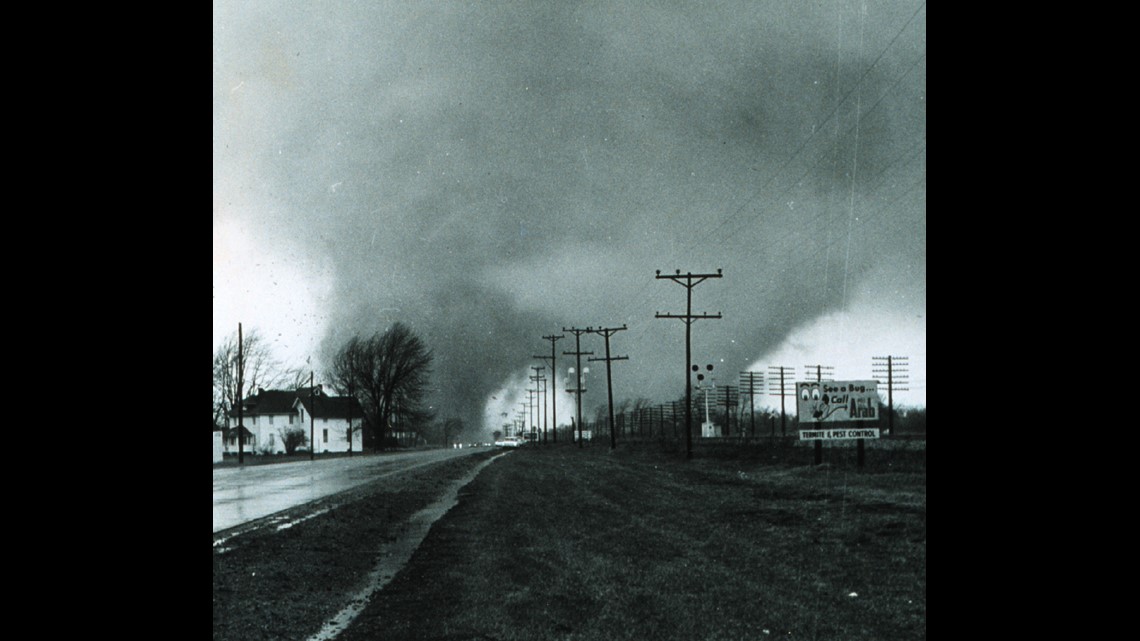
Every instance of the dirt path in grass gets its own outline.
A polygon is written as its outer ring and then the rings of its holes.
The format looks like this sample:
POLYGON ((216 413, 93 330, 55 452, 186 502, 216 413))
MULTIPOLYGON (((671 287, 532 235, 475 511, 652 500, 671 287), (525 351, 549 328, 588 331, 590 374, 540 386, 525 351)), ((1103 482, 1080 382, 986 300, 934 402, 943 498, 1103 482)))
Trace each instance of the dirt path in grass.
POLYGON ((308 641, 330 641, 338 636, 361 612, 372 594, 382 589, 403 568, 427 535, 433 524, 457 504, 459 491, 473 480, 482 470, 504 454, 500 454, 480 463, 462 477, 452 482, 443 496, 431 504, 412 515, 403 525, 394 539, 380 547, 376 566, 368 576, 363 587, 350 599, 350 603, 325 624, 318 633, 310 637, 308 641))

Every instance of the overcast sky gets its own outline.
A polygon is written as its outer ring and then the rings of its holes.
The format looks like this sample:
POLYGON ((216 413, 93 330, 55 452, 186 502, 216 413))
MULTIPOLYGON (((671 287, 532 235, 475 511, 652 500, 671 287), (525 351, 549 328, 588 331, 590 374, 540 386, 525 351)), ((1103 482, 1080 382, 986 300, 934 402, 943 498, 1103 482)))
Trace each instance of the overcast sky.
MULTIPOLYGON (((909 391, 896 393, 895 404, 926 405, 926 7, 914 0, 491 2, 336 0, 317 3, 215 0, 213 49, 213 345, 242 328, 262 331, 282 363, 315 369, 318 380, 334 349, 353 334, 369 335, 401 320, 423 337, 435 354, 433 406, 441 413, 496 428, 525 401, 526 377, 552 347, 542 336, 565 334, 556 344, 559 387, 563 388, 575 341, 562 327, 629 327, 611 337, 613 367, 615 399, 645 397, 658 404, 684 395, 685 323, 655 313, 685 314, 686 289, 654 272, 724 273, 693 288, 693 312, 724 315, 693 322, 693 361, 713 365, 719 384, 738 384, 739 372, 787 365, 802 379, 807 365, 831 365, 836 379, 872 379, 872 356, 909 357, 909 391)), ((604 362, 590 365, 583 414, 606 401, 604 362)), ((583 334, 582 348, 604 357, 603 338, 583 334)), ((559 423, 569 420, 572 399, 563 393, 559 401, 559 423)), ((780 406, 767 393, 757 406, 780 406)))

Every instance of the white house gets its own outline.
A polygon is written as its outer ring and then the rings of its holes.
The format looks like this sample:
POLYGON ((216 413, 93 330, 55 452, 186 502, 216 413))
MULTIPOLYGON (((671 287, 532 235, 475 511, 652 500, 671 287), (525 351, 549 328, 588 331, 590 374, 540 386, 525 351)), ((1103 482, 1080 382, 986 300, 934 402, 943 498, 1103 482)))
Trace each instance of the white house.
MULTIPOLYGON (((301 432, 306 447, 312 430, 317 452, 337 452, 349 450, 348 422, 351 417, 353 426, 351 446, 354 451, 361 451, 361 429, 363 413, 358 402, 348 397, 334 397, 326 395, 321 386, 293 391, 259 389, 257 394, 244 399, 242 407, 242 422, 246 431, 246 439, 243 445, 245 452, 257 454, 284 454, 286 433, 297 431, 301 432)), ((238 452, 237 408, 230 411, 228 418, 229 436, 225 442, 226 453, 238 452)))
POLYGON ((325 395, 319 385, 310 394, 308 389, 298 391, 295 404, 301 424, 311 431, 315 445, 314 452, 363 452, 363 410, 358 401, 351 397, 336 397, 325 395))

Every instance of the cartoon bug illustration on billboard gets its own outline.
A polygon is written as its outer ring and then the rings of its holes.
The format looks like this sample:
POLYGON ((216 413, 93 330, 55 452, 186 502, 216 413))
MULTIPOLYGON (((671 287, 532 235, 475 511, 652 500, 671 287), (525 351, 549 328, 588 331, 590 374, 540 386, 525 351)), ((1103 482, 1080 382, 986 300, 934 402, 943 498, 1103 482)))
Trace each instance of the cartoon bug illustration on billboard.
POLYGON ((877 381, 843 381, 797 382, 797 414, 800 422, 830 422, 862 420, 872 421, 878 418, 879 400, 877 390, 877 381))

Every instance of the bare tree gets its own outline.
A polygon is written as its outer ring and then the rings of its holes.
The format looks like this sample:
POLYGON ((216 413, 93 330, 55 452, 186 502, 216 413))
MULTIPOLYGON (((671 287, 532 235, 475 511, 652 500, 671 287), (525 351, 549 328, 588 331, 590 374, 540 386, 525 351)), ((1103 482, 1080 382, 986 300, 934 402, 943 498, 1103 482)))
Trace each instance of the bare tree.
POLYGON ((397 322, 382 333, 377 333, 368 338, 352 337, 336 354, 329 378, 340 393, 351 392, 360 402, 366 417, 365 424, 380 432, 372 436, 372 447, 383 447, 394 425, 400 427, 400 431, 410 431, 419 427, 432 418, 432 414, 423 405, 431 372, 432 353, 423 342, 407 325, 397 322))
POLYGON ((652 407, 652 401, 645 397, 638 397, 633 403, 631 410, 637 429, 637 436, 644 436, 651 424, 649 420, 649 412, 652 407))
POLYGON ((601 429, 608 430, 609 428, 608 420, 609 414, 609 405, 607 404, 596 405, 594 412, 594 423, 601 429))
POLYGON ((287 390, 292 391, 308 387, 311 377, 311 371, 302 367, 292 367, 284 370, 279 378, 280 382, 278 384, 287 390))
POLYGON ((618 435, 624 437, 629 427, 629 417, 625 416, 631 405, 631 401, 627 398, 619 401, 614 409, 615 421, 617 424, 618 435))
POLYGON ((259 387, 270 388, 282 382, 282 372, 279 364, 274 358, 268 344, 256 328, 244 332, 241 347, 242 357, 240 378, 238 368, 238 338, 236 332, 228 338, 218 347, 213 356, 213 390, 214 424, 221 427, 225 425, 225 416, 238 400, 238 381, 242 381, 242 394, 248 397, 251 390, 255 392, 259 387))

